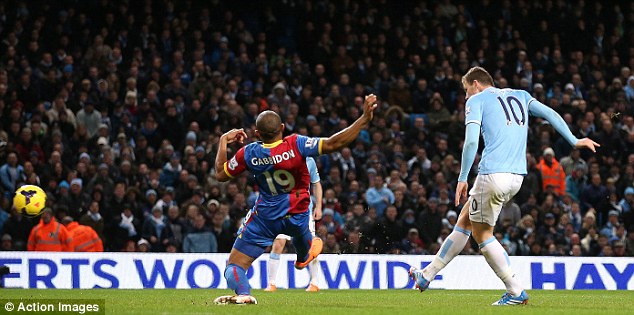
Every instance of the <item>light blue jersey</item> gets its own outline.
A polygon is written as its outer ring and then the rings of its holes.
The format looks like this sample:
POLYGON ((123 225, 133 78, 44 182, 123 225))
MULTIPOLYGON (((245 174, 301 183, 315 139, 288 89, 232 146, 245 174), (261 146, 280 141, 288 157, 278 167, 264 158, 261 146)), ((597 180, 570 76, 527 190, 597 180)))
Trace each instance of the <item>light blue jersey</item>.
POLYGON ((491 87, 469 98, 466 104, 466 115, 465 124, 476 124, 480 125, 485 146, 479 166, 479 174, 506 173, 511 173, 523 175, 527 174, 526 165, 526 142, 528 131, 530 104, 536 100, 524 90, 502 89, 491 87))
POLYGON ((529 114, 546 119, 554 128, 570 145, 575 146, 579 140, 574 136, 561 116, 552 109, 533 98, 530 94, 523 90, 503 89, 489 87, 470 97, 466 104, 465 115, 466 133, 463 151, 461 170, 458 181, 465 183, 476 155, 480 133, 483 137, 485 146, 479 166, 479 174, 510 173, 521 175, 526 175, 526 141, 528 132, 529 114))
MULTIPOLYGON (((311 157, 307 157, 306 159, 306 163, 310 177, 310 181, 312 185, 313 184, 320 182, 320 176, 315 162, 313 158, 311 157)), ((311 213, 311 218, 312 216, 312 212, 315 198, 311 191, 309 209, 311 213)))

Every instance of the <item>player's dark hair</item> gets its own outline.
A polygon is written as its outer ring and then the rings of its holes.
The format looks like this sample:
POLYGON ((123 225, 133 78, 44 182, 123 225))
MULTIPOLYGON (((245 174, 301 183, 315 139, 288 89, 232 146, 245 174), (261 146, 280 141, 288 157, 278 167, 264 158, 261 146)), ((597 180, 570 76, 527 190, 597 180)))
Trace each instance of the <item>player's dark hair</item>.
POLYGON ((494 86, 494 82, 492 76, 482 67, 477 66, 470 69, 462 78, 462 82, 469 84, 473 84, 473 82, 477 80, 478 82, 482 84, 494 86))
POLYGON ((261 140, 266 142, 272 140, 281 132, 280 128, 281 124, 281 119, 279 115, 272 111, 268 110, 259 114, 256 120, 256 127, 260 135, 261 140))

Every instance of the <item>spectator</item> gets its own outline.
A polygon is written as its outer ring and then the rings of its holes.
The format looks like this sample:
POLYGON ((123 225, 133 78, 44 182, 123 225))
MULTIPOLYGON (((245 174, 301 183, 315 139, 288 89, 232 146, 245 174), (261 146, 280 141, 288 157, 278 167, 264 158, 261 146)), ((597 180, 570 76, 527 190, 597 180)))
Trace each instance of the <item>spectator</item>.
POLYGON ((340 246, 335 235, 332 233, 327 233, 326 231, 326 241, 324 242, 324 246, 322 250, 322 253, 327 254, 339 254, 341 253, 340 246))
POLYGON ((323 208, 329 208, 334 210, 334 219, 341 224, 343 223, 343 219, 340 217, 343 212, 343 208, 341 204, 336 196, 334 189, 330 188, 325 190, 323 197, 323 208))
POLYGON ((73 178, 70 183, 70 191, 67 198, 60 201, 61 204, 66 205, 69 211, 69 215, 75 220, 79 218, 89 207, 89 198, 87 194, 83 191, 83 180, 79 178, 73 178))
POLYGON ((633 212, 634 208, 634 187, 627 187, 624 192, 624 197, 619 201, 619 205, 621 208, 623 213, 632 212, 633 212))
POLYGON ((9 219, 5 222, 4 227, 3 233, 11 236, 12 238, 13 245, 16 250, 27 250, 27 242, 29 234, 33 227, 35 222, 29 219, 24 217, 21 213, 17 211, 13 208, 10 215, 9 219))
POLYGON ((148 218, 144 221, 141 234, 142 238, 148 240, 150 243, 150 250, 153 252, 164 252, 171 236, 171 232, 167 224, 167 220, 163 213, 163 208, 155 206, 152 211, 152 216, 148 218))
POLYGON ((6 163, 0 167, 0 179, 2 183, 3 189, 8 192, 13 192, 17 189, 16 185, 18 181, 22 179, 24 174, 24 169, 22 165, 18 164, 18 158, 16 153, 12 152, 7 155, 6 163))
POLYGON ((204 215, 199 214, 194 218, 193 225, 187 233, 183 242, 183 252, 190 253, 213 253, 218 251, 218 247, 216 238, 213 232, 206 225, 204 215))
POLYGON ((327 233, 335 235, 338 241, 343 240, 344 234, 342 228, 337 220, 335 220, 335 211, 330 208, 323 208, 322 219, 318 222, 316 222, 316 229, 323 225, 326 229, 327 233))
POLYGON ((371 222, 370 218, 366 214, 362 203, 357 203, 352 206, 351 211, 346 216, 346 221, 344 225, 344 233, 348 234, 354 231, 358 231, 365 234, 370 230, 371 226, 371 222))
POLYGON ((451 115, 448 109, 444 106, 444 102, 441 96, 435 93, 431 100, 431 106, 430 110, 427 114, 430 124, 430 128, 435 131, 439 130, 443 124, 449 123, 451 119, 451 115))
POLYGON ((15 250, 13 246, 12 239, 12 237, 8 234, 4 234, 0 239, 0 251, 11 251, 15 250))
POLYGON ((615 210, 610 210, 608 214, 608 217, 607 222, 603 227, 600 232, 601 234, 607 236, 609 240, 610 239, 616 236, 616 231, 619 226, 620 226, 619 219, 619 212, 615 210))
MULTIPOLYGON (((348 234, 346 240, 345 245, 342 250, 342 253, 351 254, 364 254, 369 253, 367 245, 362 242, 361 234, 358 230, 354 230, 348 234)), ((337 249, 337 248, 330 248, 329 251, 335 250, 335 254, 337 249)), ((327 240, 328 242, 328 237, 327 240)))
POLYGON ((570 211, 568 212, 569 220, 573 227, 576 232, 580 231, 582 220, 583 220, 581 214, 581 208, 578 202, 573 201, 571 204, 570 211))
POLYGON ((619 240, 620 241, 615 241, 613 245, 613 255, 616 257, 624 257, 626 252, 625 244, 624 242, 619 240))
POLYGON ((574 170, 579 168, 583 170, 583 171, 587 171, 587 165, 585 161, 581 157, 580 153, 580 149, 576 148, 572 148, 570 155, 566 156, 561 159, 560 164, 564 170, 565 174, 570 175, 574 170))
POLYGON ((379 219, 375 224, 370 234, 370 235, 374 241, 375 251, 377 253, 400 253, 400 243, 404 236, 404 232, 401 223, 397 219, 397 209, 393 206, 388 206, 385 213, 385 216, 379 219))
POLYGON ((96 186, 100 186, 105 198, 109 198, 112 196, 114 189, 114 182, 110 175, 110 171, 108 165, 104 163, 100 163, 97 169, 97 173, 89 180, 86 186, 86 192, 91 193, 96 186))
POLYGON ((346 174, 350 171, 351 172, 357 172, 357 168, 355 160, 352 156, 352 151, 348 148, 343 148, 340 152, 336 152, 332 154, 333 162, 337 163, 340 170, 342 174, 346 174))
POLYGON ((570 196, 573 200, 579 202, 581 193, 584 191, 586 185, 587 179, 585 175, 585 167, 580 165, 576 165, 571 173, 566 176, 566 194, 570 196))
POLYGON ((186 224, 185 219, 180 216, 180 210, 177 205, 173 205, 168 208, 167 215, 167 227, 171 232, 171 236, 169 239, 169 243, 175 247, 177 251, 181 248, 183 242, 185 231, 186 224))
POLYGON ((586 209, 593 208, 598 211, 597 222, 602 225, 607 218, 607 210, 608 212, 607 203, 609 194, 608 190, 605 185, 602 184, 601 175, 599 174, 593 174, 591 178, 591 182, 586 186, 581 195, 581 201, 586 209))
POLYGON ((590 254, 588 255, 596 256, 600 250, 599 247, 598 241, 599 239, 599 235, 594 227, 591 227, 587 232, 586 236, 581 240, 582 249, 584 252, 590 254))
POLYGON ((160 185, 164 187, 174 187, 177 183, 178 177, 182 169, 182 165, 180 164, 181 158, 180 154, 178 152, 174 152, 170 157, 170 160, 163 167, 160 178, 160 185))
POLYGON ((76 120, 79 125, 83 125, 86 129, 89 138, 96 134, 98 130, 101 123, 101 114, 95 110, 95 105, 93 100, 86 100, 83 105, 83 108, 77 112, 76 120))
POLYGON ((403 227, 403 229, 408 231, 412 228, 416 228, 418 232, 418 225, 416 221, 416 215, 415 211, 411 209, 406 209, 403 213, 400 220, 403 227))
POLYGON ((32 229, 28 239, 27 250, 30 251, 50 251, 54 252, 71 251, 74 249, 69 247, 69 245, 71 240, 65 227, 54 219, 52 208, 47 207, 43 210, 39 224, 32 229))
POLYGON ((157 207, 161 209, 163 213, 167 213, 167 210, 172 206, 177 205, 175 200, 174 199, 174 188, 170 186, 166 187, 161 199, 158 200, 153 207, 157 207))
POLYGON ((420 239, 418 231, 416 228, 409 228, 406 238, 402 240, 401 247, 403 253, 408 254, 413 254, 420 255, 425 253, 425 246, 422 240, 420 239))
POLYGON ((70 240, 69 245, 69 251, 78 252, 103 252, 103 245, 102 241, 94 230, 90 226, 80 225, 76 222, 73 221, 72 217, 65 216, 62 221, 68 232, 68 236, 70 240))
POLYGON ((544 220, 543 225, 538 228, 537 232, 539 236, 547 240, 551 240, 557 243, 563 237, 556 228, 556 220, 555 216, 551 213, 546 213, 544 216, 544 220))
MULTIPOLYGON (((136 250, 137 252, 146 253, 150 251, 150 243, 145 239, 142 238, 138 240, 137 244, 137 248, 136 250)), ((132 244, 134 244, 133 242, 132 244)))
POLYGON ((132 210, 126 206, 122 206, 120 214, 114 217, 111 228, 111 236, 107 239, 109 247, 116 249, 123 248, 128 240, 139 240, 141 233, 142 223, 141 219, 135 216, 132 210))
POLYGON ((141 207, 141 211, 144 217, 151 215, 151 211, 154 205, 157 201, 157 197, 158 195, 156 191, 156 190, 149 188, 145 193, 145 197, 142 203, 141 207))
POLYGON ((498 218, 498 222, 503 226, 516 226, 519 222, 521 218, 521 210, 519 206, 515 203, 513 199, 504 204, 498 218))
POLYGON ((79 218, 79 224, 91 227, 95 231, 97 235, 101 240, 105 240, 104 237, 104 229, 105 223, 103 218, 100 213, 100 204, 96 201, 92 201, 87 212, 79 218))
POLYGON ((418 223, 421 231, 423 231, 422 236, 423 241, 427 244, 429 244, 433 242, 439 237, 442 225, 442 220, 445 214, 439 212, 438 199, 434 197, 427 199, 426 208, 421 211, 418 219, 418 223))
POLYGON ((563 196, 566 190, 565 173, 561 166, 554 156, 554 150, 549 147, 544 149, 542 158, 537 166, 537 170, 541 173, 542 181, 542 188, 545 192, 549 189, 558 196, 563 196))
POLYGON ((375 208, 379 217, 383 215, 386 209, 389 205, 393 204, 395 200, 393 192, 384 185, 383 176, 377 174, 374 178, 373 186, 369 188, 366 192, 366 201, 370 207, 375 208))
POLYGON ((224 227, 224 217, 221 213, 217 212, 212 215, 212 230, 217 241, 218 245, 218 252, 223 253, 230 252, 232 246, 232 242, 234 238, 230 230, 224 227))

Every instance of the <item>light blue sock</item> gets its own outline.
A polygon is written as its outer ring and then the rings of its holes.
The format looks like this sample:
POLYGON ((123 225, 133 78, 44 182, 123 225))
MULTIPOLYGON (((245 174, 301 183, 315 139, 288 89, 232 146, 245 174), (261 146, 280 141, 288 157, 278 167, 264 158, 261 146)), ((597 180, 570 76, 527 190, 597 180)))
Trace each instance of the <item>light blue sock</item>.
POLYGON ((227 284, 230 289, 234 290, 237 295, 250 295, 250 286, 244 269, 241 267, 234 264, 231 264, 227 266, 224 274, 227 284))
POLYGON ((457 226, 455 226, 453 231, 444 241, 440 249, 430 264, 423 269, 423 275, 425 279, 431 280, 435 279, 436 275, 454 258, 462 251, 469 240, 471 233, 471 231, 463 229, 457 226))
POLYGON ((523 290, 523 287, 519 280, 512 269, 510 263, 510 259, 506 251, 493 235, 491 237, 479 245, 481 251, 487 262, 496 274, 504 283, 508 291, 514 296, 519 296, 523 290))

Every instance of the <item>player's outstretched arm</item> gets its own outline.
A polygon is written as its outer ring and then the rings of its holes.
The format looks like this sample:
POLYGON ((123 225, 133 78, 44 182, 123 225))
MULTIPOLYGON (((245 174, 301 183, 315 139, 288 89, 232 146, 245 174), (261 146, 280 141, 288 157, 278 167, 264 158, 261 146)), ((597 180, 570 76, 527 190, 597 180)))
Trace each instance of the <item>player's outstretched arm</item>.
POLYGON ((215 163, 215 176, 217 180, 222 182, 230 180, 230 176, 226 173, 224 169, 224 165, 227 160, 227 144, 232 143, 237 141, 241 143, 247 138, 247 135, 242 128, 238 129, 233 129, 223 134, 220 138, 215 163))
POLYGON ((327 138, 322 140, 321 154, 327 154, 336 151, 346 146, 355 140, 362 129, 364 129, 373 118, 373 111, 377 106, 376 102, 377 98, 373 93, 365 97, 363 115, 356 120, 352 125, 327 138))
POLYGON ((596 153, 596 147, 600 147, 600 144, 588 138, 578 139, 571 132, 562 117, 554 110, 538 101, 534 100, 530 103, 530 112, 534 115, 546 119, 569 143, 577 148, 587 148, 596 153))
POLYGON ((530 104, 529 110, 532 115, 546 119, 554 128, 559 134, 563 136, 565 140, 573 146, 578 147, 586 147, 595 152, 595 147, 601 146, 595 142, 586 138, 580 140, 574 136, 561 116, 551 108, 534 99, 530 101, 530 104), (581 140, 585 140, 583 142, 579 143, 581 140))

